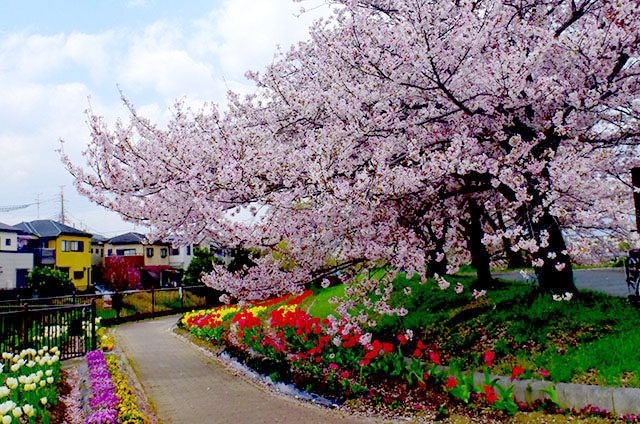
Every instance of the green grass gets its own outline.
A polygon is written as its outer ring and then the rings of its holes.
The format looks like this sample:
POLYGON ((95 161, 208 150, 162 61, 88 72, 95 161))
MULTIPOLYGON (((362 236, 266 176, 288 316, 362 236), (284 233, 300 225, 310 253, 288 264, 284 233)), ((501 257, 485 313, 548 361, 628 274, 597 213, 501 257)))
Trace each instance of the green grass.
MULTIPOLYGON (((448 360, 459 359, 470 365, 478 365, 481 352, 491 349, 497 353, 496 372, 508 374, 514 365, 523 365, 528 371, 525 376, 537 377, 536 371, 541 368, 548 370, 555 381, 636 387, 640 387, 640 325, 640 311, 623 299, 587 291, 569 302, 555 302, 548 294, 540 294, 533 284, 506 282, 480 299, 473 299, 469 287, 473 280, 470 276, 451 277, 452 286, 459 282, 465 286, 465 291, 457 296, 451 288, 442 292, 433 281, 421 286, 416 279, 407 279, 401 276, 394 281, 395 292, 391 301, 397 305, 403 304, 410 312, 404 317, 381 316, 375 331, 380 338, 391 339, 408 327, 426 342, 437 346, 448 360), (411 287, 412 295, 407 297, 403 292, 404 287, 411 287)), ((312 315, 324 317, 333 312, 335 306, 327 302, 330 297, 343 295, 344 289, 341 285, 319 292, 310 309, 312 315)))
POLYGON ((336 305, 329 302, 332 297, 342 298, 345 292, 344 285, 339 285, 318 290, 314 300, 309 309, 309 313, 314 316, 321 318, 325 318, 329 315, 334 313, 336 305))

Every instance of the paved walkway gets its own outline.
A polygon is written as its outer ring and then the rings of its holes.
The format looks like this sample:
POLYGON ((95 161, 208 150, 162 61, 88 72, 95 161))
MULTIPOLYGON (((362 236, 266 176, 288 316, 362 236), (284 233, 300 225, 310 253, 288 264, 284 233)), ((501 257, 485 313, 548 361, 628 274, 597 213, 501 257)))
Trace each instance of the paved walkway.
POLYGON ((216 361, 197 349, 187 341, 172 334, 171 327, 177 322, 177 316, 117 326, 115 332, 121 347, 125 352, 145 391, 154 405, 161 423, 172 424, 186 423, 193 424, 224 423, 242 424, 265 423, 294 423, 298 424, 343 423, 361 423, 372 422, 296 401, 270 392, 234 374, 216 361))
MULTIPOLYGON (((574 270, 574 280, 577 288, 581 290, 585 289, 602 292, 614 296, 627 297, 629 293, 627 289, 626 280, 624 269, 620 268, 602 268, 600 269, 592 269, 574 270)), ((494 277, 520 281, 525 280, 519 272, 508 272, 506 273, 493 273, 494 277)), ((531 273, 531 278, 535 278, 535 274, 531 273)))

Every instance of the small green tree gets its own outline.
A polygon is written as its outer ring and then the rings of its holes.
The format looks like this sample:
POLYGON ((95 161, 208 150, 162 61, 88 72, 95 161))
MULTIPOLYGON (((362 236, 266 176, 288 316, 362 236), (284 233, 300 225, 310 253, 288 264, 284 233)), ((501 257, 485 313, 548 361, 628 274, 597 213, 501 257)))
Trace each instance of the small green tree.
POLYGON ((41 266, 37 266, 27 275, 27 286, 36 293, 43 296, 53 296, 70 294, 74 291, 74 286, 70 279, 68 274, 62 271, 53 268, 41 266))
POLYGON ((201 278, 205 275, 211 273, 213 270, 213 265, 214 261, 218 261, 213 252, 210 252, 209 250, 196 247, 193 253, 193 257, 183 277, 183 285, 196 285, 202 283, 201 278))

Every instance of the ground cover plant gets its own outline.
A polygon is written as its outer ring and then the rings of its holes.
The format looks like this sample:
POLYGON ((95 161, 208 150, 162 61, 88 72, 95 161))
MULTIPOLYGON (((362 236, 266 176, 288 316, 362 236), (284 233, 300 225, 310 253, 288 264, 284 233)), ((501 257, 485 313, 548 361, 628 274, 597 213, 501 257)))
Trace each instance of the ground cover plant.
POLYGON ((60 355, 58 348, 45 346, 38 350, 31 348, 16 352, 3 352, 0 361, 0 404, 0 420, 1 424, 36 423, 50 423, 51 408, 58 403, 58 386, 61 380, 59 359, 60 355))
POLYGON ((437 345, 446 358, 462 360, 465 364, 472 365, 479 354, 488 349, 496 352, 495 370, 507 374, 515 364, 525 366, 525 377, 540 377, 536 370, 546 370, 553 381, 598 384, 616 386, 640 387, 640 355, 635 347, 640 340, 640 311, 625 300, 594 292, 584 291, 569 301, 559 300, 527 283, 503 282, 483 296, 475 298, 471 287, 472 277, 454 277, 449 289, 443 290, 436 284, 420 284, 417 279, 407 279, 402 275, 395 280, 396 290, 393 302, 400 302, 407 307, 408 313, 404 316, 379 316, 380 322, 372 332, 382 337, 386 334, 394 334, 404 328, 414 329, 421 337, 437 345), (461 284, 464 289, 461 293, 454 293, 456 284, 461 284), (412 296, 405 296, 404 290, 411 288, 412 296))

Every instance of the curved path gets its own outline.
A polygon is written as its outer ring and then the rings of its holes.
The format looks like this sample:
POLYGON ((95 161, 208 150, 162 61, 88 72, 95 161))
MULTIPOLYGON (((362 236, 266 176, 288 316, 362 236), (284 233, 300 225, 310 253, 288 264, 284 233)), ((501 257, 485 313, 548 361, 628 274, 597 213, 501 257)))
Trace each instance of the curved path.
POLYGON ((244 424, 261 423, 295 423, 299 424, 342 423, 362 423, 373 422, 363 418, 348 416, 312 405, 308 405, 270 392, 238 376, 185 340, 175 335, 171 330, 179 316, 116 326, 115 332, 119 345, 125 353, 156 410, 160 422, 170 424, 186 423, 193 424, 224 423, 244 424))

